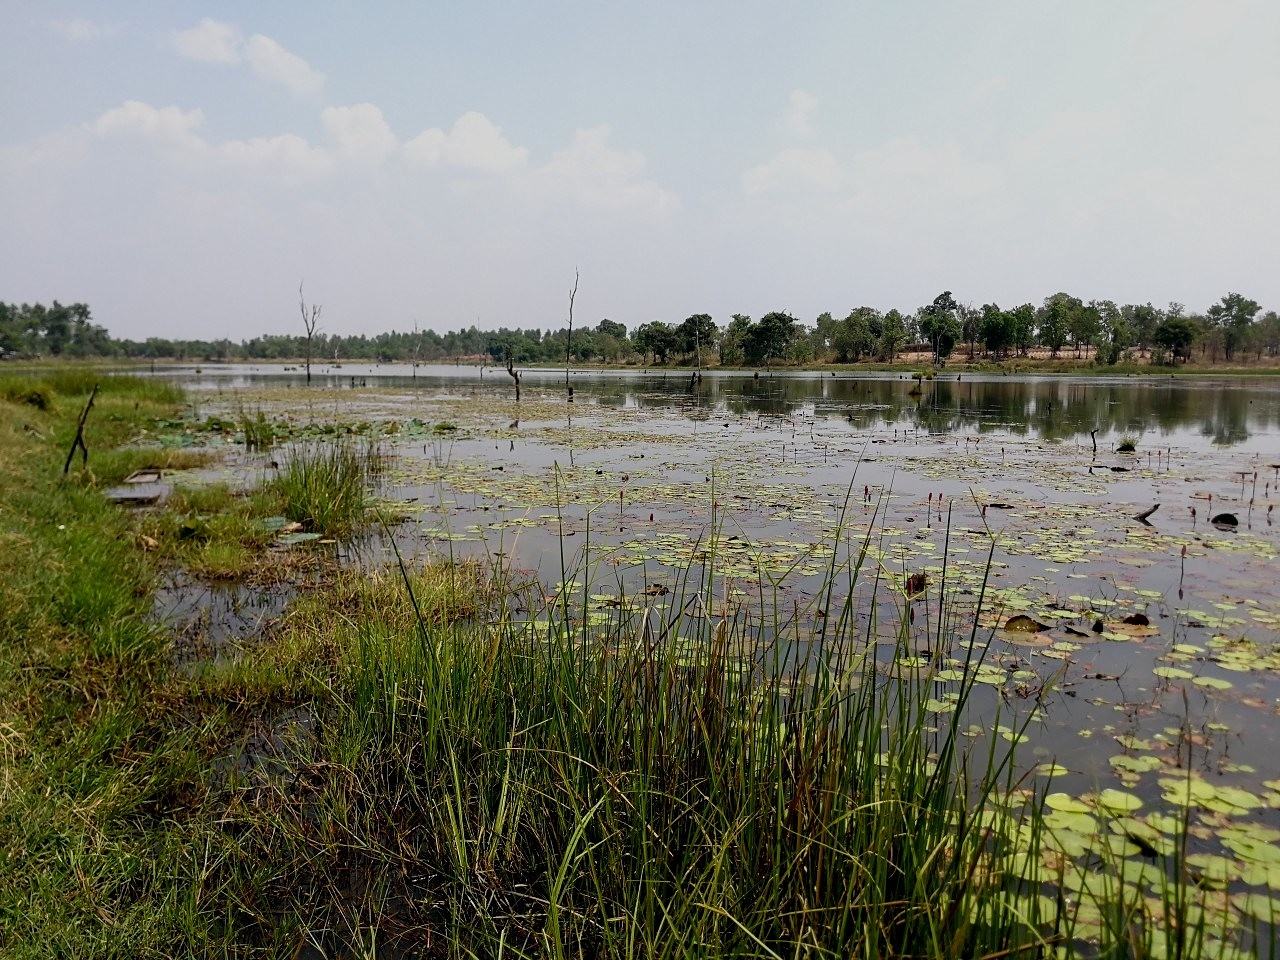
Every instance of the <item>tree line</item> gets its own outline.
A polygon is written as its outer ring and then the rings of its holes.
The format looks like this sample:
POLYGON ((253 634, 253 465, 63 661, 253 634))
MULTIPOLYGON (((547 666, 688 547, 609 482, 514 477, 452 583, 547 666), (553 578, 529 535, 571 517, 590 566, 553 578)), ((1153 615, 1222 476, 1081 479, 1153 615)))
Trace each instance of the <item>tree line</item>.
POLYGON ((88 305, 0 304, 0 357, 68 356, 213 361, 293 360, 310 355, 314 360, 381 362, 435 362, 457 360, 525 364, 562 364, 567 357, 580 362, 749 366, 828 363, 892 362, 905 352, 927 352, 939 363, 960 353, 969 361, 1070 353, 1074 358, 1103 365, 1143 360, 1159 363, 1185 362, 1195 355, 1209 363, 1280 355, 1280 316, 1238 293, 1229 293, 1200 313, 1189 312, 1183 304, 1124 304, 1055 293, 1036 305, 965 304, 946 291, 910 313, 859 305, 840 318, 826 311, 807 324, 784 311, 771 311, 758 318, 736 313, 722 327, 707 313, 692 314, 678 323, 655 320, 633 328, 605 318, 594 326, 555 330, 536 328, 463 329, 444 333, 429 330, 350 335, 324 333, 263 335, 243 341, 157 338, 116 340, 92 321, 88 305))

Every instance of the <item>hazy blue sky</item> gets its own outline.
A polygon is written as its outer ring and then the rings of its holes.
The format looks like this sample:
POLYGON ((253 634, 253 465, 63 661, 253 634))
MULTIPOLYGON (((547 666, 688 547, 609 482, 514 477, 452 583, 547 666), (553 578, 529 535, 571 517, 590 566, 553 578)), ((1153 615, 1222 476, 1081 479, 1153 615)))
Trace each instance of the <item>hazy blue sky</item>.
POLYGON ((297 284, 322 305, 325 332, 563 325, 575 267, 582 273, 575 322, 681 320, 689 314, 788 311, 805 322, 863 304, 912 309, 948 288, 961 302, 1015 304, 1063 290, 1086 299, 1180 301, 1199 311, 1232 289, 1280 309, 1280 4, 1272 0, 904 0, 825 2, 395 2, 6 2, 0 42, 0 301, 87 301, 113 335, 218 338, 298 331, 297 284))

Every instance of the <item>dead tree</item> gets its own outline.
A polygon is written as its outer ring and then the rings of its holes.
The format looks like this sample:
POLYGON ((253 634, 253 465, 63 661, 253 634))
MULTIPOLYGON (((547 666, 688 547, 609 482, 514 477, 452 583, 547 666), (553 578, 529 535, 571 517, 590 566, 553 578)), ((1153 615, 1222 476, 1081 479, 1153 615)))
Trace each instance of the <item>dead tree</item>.
POLYGON ((515 386, 515 398, 517 402, 520 400, 520 385, 521 377, 520 372, 514 369, 514 363, 512 353, 508 351, 506 357, 506 369, 509 375, 513 378, 515 386))
POLYGON ((99 386, 96 382, 85 406, 78 419, 76 431, 72 444, 64 464, 63 476, 68 473, 77 448, 82 452, 82 465, 87 467, 88 450, 83 437, 85 423, 94 403, 99 386))
POLYGON ((578 289, 579 275, 577 268, 575 268, 575 279, 574 284, 569 293, 568 332, 566 340, 566 365, 565 374, 568 399, 571 403, 573 399, 573 389, 569 382, 570 372, 571 344, 573 324, 573 311, 576 294, 578 289))
POLYGON ((300 302, 300 309, 306 337, 306 354, 305 358, 306 382, 309 386, 311 382, 311 362, 313 350, 313 338, 318 329, 318 324, 322 309, 322 305, 307 305, 303 293, 303 283, 300 282, 299 290, 300 302))

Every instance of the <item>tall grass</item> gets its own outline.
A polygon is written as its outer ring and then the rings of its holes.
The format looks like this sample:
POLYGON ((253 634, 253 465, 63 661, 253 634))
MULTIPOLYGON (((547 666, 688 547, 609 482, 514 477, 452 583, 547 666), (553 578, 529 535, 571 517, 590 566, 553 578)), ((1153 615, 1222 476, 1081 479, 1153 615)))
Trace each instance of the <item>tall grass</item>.
MULTIPOLYGON (((990 895, 986 829, 976 812, 991 793, 1009 788, 1009 753, 991 747, 973 756, 959 724, 981 660, 980 651, 967 655, 955 718, 940 722, 923 707, 933 686, 927 671, 886 669, 875 654, 882 640, 905 662, 915 645, 905 616, 894 630, 864 622, 850 606, 830 612, 832 627, 818 637, 778 618, 779 603, 748 609, 716 596, 714 566, 686 573, 683 593, 623 598, 610 624, 587 629, 583 612, 559 597, 532 619, 518 619, 513 608, 535 602, 497 589, 488 595, 488 618, 432 619, 421 575, 408 575, 417 622, 393 624, 372 610, 354 618, 336 662, 337 716, 326 725, 325 756, 368 789, 345 792, 341 826, 352 848, 400 850, 407 874, 427 877, 417 895, 441 905, 427 923, 446 923, 456 955, 648 957, 655 956, 970 956, 1045 943, 1031 897, 990 895)), ((860 575, 866 552, 858 546, 830 572, 850 587, 860 575)), ((458 589, 443 572, 430 580, 437 593, 458 589)))
POLYGON ((320 443, 298 444, 290 450, 279 472, 269 483, 270 489, 282 498, 285 516, 310 530, 336 536, 348 534, 367 516, 367 502, 371 484, 380 476, 383 468, 383 455, 375 443, 343 439, 320 443))

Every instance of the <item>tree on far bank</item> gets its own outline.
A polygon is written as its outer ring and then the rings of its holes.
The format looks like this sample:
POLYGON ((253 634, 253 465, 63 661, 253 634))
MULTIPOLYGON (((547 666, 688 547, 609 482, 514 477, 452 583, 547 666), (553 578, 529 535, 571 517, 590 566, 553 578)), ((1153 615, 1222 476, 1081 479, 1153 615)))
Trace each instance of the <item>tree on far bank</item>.
POLYGON ((883 315, 879 343, 880 358, 892 363, 896 356, 908 339, 908 325, 907 320, 901 312, 896 309, 891 309, 883 315))
POLYGON ((1015 323, 1013 313, 1002 310, 997 304, 991 303, 983 306, 981 315, 980 336, 988 353, 998 357, 1005 357, 1015 344, 1015 323))
POLYGON ((957 310, 957 317, 963 341, 968 345, 968 362, 973 362, 975 358, 976 345, 980 335, 983 312, 971 304, 961 304, 957 310))
POLYGON ((856 362, 865 354, 874 354, 879 348, 884 325, 884 320, 878 311, 871 307, 864 306, 855 308, 842 320, 837 323, 832 341, 838 362, 856 362))
POLYGON ((1191 345, 1195 342, 1197 335, 1196 325, 1189 319, 1184 317, 1174 317, 1165 320, 1156 327, 1154 338, 1155 343, 1169 350, 1174 361, 1189 359, 1191 345))
POLYGON ((665 364, 670 353, 678 348, 678 339, 674 330, 667 324, 661 321, 653 321, 637 327, 633 335, 633 345, 642 354, 652 354, 655 363, 665 364))
POLYGON ((950 291, 945 291, 934 298, 932 303, 921 308, 918 312, 919 328, 922 338, 932 344, 935 361, 948 357, 962 334, 960 323, 957 317, 958 306, 950 291))
POLYGON ((1271 309, 1256 323, 1255 334, 1255 344, 1259 359, 1264 355, 1274 357, 1280 354, 1280 314, 1271 309))
POLYGON ((747 334, 752 324, 750 316, 742 314, 734 314, 719 341, 720 364, 724 366, 739 366, 745 363, 746 357, 744 346, 747 334))
POLYGON ((1076 312, 1084 306, 1080 300, 1063 292, 1059 292, 1045 299, 1042 308, 1036 312, 1036 320, 1041 344, 1049 348, 1053 357, 1057 358, 1068 337, 1071 322, 1076 312))
MULTIPOLYGON (((709 314, 701 313, 688 316, 675 330, 677 341, 677 349, 686 354, 691 354, 715 347, 720 330, 709 314)), ((696 362, 701 363, 701 356, 699 355, 696 362)))
POLYGON ((627 329, 625 325, 606 318, 600 321, 596 328, 596 332, 603 335, 611 336, 620 341, 625 341, 627 337, 627 329))
POLYGON ((1207 315, 1211 324, 1222 332, 1222 343, 1226 361, 1232 361, 1237 350, 1248 345, 1253 320, 1261 308, 1257 302, 1244 297, 1238 293, 1232 292, 1224 296, 1219 303, 1208 308, 1207 315))
POLYGON ((1127 326, 1130 342, 1138 347, 1140 355, 1145 357, 1151 345, 1154 341, 1155 331, 1165 316, 1149 302, 1145 304, 1127 304, 1120 308, 1121 317, 1127 326))
POLYGON ((786 312, 774 311, 763 315, 760 320, 748 328, 743 346, 747 362, 753 364, 764 363, 772 359, 787 357, 792 338, 795 333, 797 321, 786 312))

